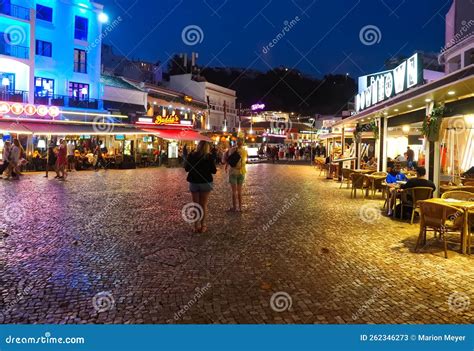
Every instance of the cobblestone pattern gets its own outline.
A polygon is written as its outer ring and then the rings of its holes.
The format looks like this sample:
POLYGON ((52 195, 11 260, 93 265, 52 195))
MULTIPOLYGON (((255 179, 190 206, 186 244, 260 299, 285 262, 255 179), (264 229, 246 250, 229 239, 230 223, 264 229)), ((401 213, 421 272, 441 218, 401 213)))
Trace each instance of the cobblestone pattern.
POLYGON ((381 200, 351 200, 347 189, 340 189, 338 184, 320 177, 310 166, 261 164, 250 166, 244 195, 245 209, 241 215, 224 212, 229 205, 227 181, 222 169, 217 176, 210 206, 209 233, 193 234, 181 215, 181 209, 190 199, 183 169, 147 169, 72 173, 66 182, 60 182, 37 175, 25 175, 21 181, 0 181, 1 199, 7 204, 0 215, 0 322, 7 323, 470 323, 474 321, 470 300, 474 295, 473 277, 474 259, 450 251, 450 259, 444 259, 441 244, 435 242, 422 253, 413 253, 419 226, 393 220, 379 215, 381 200), (107 293, 108 300, 97 302, 99 293, 107 293), (360 214, 368 205, 371 212, 369 217, 360 214), (272 295, 284 292, 283 301, 272 295))

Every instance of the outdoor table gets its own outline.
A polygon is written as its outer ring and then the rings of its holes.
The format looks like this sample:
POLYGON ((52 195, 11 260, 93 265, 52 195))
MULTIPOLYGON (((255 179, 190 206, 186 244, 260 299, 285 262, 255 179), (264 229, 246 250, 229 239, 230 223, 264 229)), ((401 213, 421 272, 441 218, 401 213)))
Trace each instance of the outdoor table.
POLYGON ((356 172, 354 173, 369 174, 374 173, 377 171, 373 169, 356 169, 352 171, 356 172))
MULTIPOLYGON (((469 234, 469 216, 470 212, 473 213, 474 209, 474 201, 465 201, 453 199, 449 199, 433 198, 434 199, 424 200, 426 202, 447 205, 458 208, 459 210, 463 212, 463 227, 461 235, 461 250, 464 255, 467 251, 467 245, 469 234)), ((420 225, 420 231, 423 227, 423 223, 421 220, 420 225)))
POLYGON ((456 191, 460 190, 461 191, 463 190, 463 186, 449 185, 441 185, 440 188, 440 194, 442 194, 449 191, 456 191))

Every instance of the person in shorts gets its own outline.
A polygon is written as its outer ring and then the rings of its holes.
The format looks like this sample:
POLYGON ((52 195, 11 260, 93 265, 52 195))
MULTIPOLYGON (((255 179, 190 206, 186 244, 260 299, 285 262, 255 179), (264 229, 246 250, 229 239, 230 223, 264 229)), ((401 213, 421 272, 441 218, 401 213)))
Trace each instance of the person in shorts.
POLYGON ((239 138, 237 142, 237 146, 228 150, 227 161, 231 155, 236 152, 240 155, 240 159, 236 165, 232 166, 226 161, 225 171, 229 170, 229 182, 231 186, 232 194, 232 206, 228 211, 235 212, 242 212, 242 188, 245 180, 246 172, 246 167, 248 155, 247 151, 243 145, 243 139, 239 138))
POLYGON ((193 205, 193 209, 198 215, 188 219, 194 223, 194 233, 203 233, 207 231, 206 221, 208 214, 208 205, 210 193, 213 188, 213 174, 218 173, 214 162, 210 154, 210 147, 208 142, 204 141, 200 141, 195 151, 188 155, 185 161, 185 169, 188 173, 187 180, 189 183, 189 188, 192 195, 193 205))

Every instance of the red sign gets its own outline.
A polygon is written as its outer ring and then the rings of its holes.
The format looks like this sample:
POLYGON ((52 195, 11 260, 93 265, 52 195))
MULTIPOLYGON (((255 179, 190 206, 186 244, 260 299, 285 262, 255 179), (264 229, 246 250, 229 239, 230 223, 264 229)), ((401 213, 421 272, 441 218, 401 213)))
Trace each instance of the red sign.
POLYGON ((4 102, 0 102, 0 115, 4 115, 10 113, 17 115, 24 114, 28 116, 32 116, 36 115, 42 117, 49 116, 53 118, 59 116, 60 112, 59 108, 55 106, 50 106, 38 105, 38 106, 31 104, 14 103, 4 102))

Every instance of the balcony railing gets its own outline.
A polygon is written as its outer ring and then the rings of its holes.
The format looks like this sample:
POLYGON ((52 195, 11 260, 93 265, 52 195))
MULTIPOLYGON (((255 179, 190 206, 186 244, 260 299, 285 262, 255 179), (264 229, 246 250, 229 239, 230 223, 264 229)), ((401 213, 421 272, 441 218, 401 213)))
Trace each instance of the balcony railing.
POLYGON ((3 39, 4 38, 0 38, 0 54, 19 58, 24 59, 28 59, 29 57, 29 48, 27 47, 17 45, 13 45, 5 42, 6 41, 2 41, 3 39))
POLYGON ((99 109, 101 106, 101 101, 97 99, 79 99, 67 96, 60 95, 40 96, 35 95, 34 101, 36 105, 37 104, 54 106, 63 107, 79 108, 86 109, 99 109))
POLYGON ((29 21, 30 19, 30 10, 31 9, 20 6, 12 4, 2 3, 2 1, 0 1, 0 13, 3 14, 13 17, 29 21))
POLYGON ((27 103, 28 101, 28 92, 24 91, 20 91, 4 90, 0 88, 0 101, 27 103))

